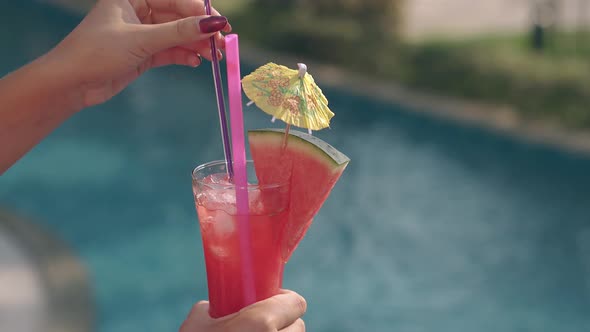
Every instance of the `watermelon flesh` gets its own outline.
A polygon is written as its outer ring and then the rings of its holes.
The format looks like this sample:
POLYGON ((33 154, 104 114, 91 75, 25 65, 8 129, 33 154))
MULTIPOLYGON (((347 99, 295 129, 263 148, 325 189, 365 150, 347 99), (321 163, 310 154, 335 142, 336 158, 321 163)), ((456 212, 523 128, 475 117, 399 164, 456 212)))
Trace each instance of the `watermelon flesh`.
POLYGON ((309 134, 291 130, 285 142, 285 131, 277 129, 263 129, 248 131, 248 137, 254 166, 259 183, 263 185, 289 182, 290 196, 288 216, 281 228, 282 257, 286 263, 310 226, 314 217, 318 212, 348 164, 350 159, 327 143, 309 134))

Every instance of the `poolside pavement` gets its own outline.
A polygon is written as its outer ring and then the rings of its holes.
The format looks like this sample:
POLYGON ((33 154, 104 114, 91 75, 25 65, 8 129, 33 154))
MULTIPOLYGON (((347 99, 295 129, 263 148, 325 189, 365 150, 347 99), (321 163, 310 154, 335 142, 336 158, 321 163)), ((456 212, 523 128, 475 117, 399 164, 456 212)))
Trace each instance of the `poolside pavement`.
POLYGON ((91 288, 85 269, 65 244, 36 224, 0 209, 0 331, 21 332, 82 332, 93 331, 94 323, 94 307, 91 288))
POLYGON ((43 326, 47 325, 47 294, 40 275, 35 264, 10 232, 7 232, 4 228, 0 228, 0 331, 24 332, 29 331, 41 331, 43 326))

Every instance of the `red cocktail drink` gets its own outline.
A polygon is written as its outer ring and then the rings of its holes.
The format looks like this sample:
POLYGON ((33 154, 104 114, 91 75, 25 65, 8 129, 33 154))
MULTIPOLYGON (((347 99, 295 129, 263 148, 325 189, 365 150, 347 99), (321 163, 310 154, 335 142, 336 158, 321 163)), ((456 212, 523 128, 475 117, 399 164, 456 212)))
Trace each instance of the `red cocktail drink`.
POLYGON ((249 255, 250 268, 253 272, 253 283, 255 300, 259 301, 278 294, 281 286, 284 262, 281 252, 281 230, 288 212, 288 184, 248 185, 249 208, 246 214, 239 215, 236 206, 235 186, 226 179, 225 162, 214 162, 198 167, 193 174, 193 189, 200 226, 206 264, 210 307, 210 315, 215 318, 234 313, 249 304, 245 299, 246 285, 242 277, 245 255, 249 255), (248 226, 246 235, 249 241, 249 252, 242 252, 240 243, 239 224, 245 219, 248 226))

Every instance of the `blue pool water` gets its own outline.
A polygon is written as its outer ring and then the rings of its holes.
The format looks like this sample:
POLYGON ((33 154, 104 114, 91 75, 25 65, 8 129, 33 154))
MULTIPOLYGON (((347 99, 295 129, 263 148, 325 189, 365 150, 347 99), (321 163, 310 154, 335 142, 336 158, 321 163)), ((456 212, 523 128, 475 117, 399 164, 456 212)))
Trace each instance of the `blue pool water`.
MULTIPOLYGON (((335 115, 331 129, 317 134, 350 156, 352 162, 285 270, 285 285, 305 295, 310 305, 306 319, 309 332, 384 331, 407 332, 494 331, 548 331, 573 332, 590 330, 590 159, 572 155, 411 113, 401 108, 325 88, 335 115)), ((190 170, 197 164, 222 157, 209 65, 199 69, 171 68, 150 72, 108 104, 85 111, 73 117, 0 179, 0 204, 32 217, 65 239, 88 267, 93 282, 98 311, 98 332, 175 331, 194 302, 207 297, 204 264, 190 185, 190 170)), ((1 34, 0 73, 5 73, 54 45, 78 20, 44 6, 4 5, 1 34)), ((246 114, 248 129, 271 125, 261 111, 251 110, 246 114)), ((244 74, 254 68, 244 66, 244 74)))

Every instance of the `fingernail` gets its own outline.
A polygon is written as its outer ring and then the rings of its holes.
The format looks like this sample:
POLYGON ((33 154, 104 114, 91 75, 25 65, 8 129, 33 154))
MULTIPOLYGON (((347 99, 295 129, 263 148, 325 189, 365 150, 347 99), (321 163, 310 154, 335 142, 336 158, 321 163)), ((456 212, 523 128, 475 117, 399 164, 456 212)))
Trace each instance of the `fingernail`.
POLYGON ((189 65, 193 67, 197 67, 198 66, 202 63, 202 59, 201 59, 200 55, 194 54, 196 55, 190 55, 189 58, 189 65))
POLYGON ((221 31, 228 23, 228 21, 226 17, 222 16, 213 16, 206 18, 199 21, 199 27, 201 32, 204 33, 211 33, 221 31))

